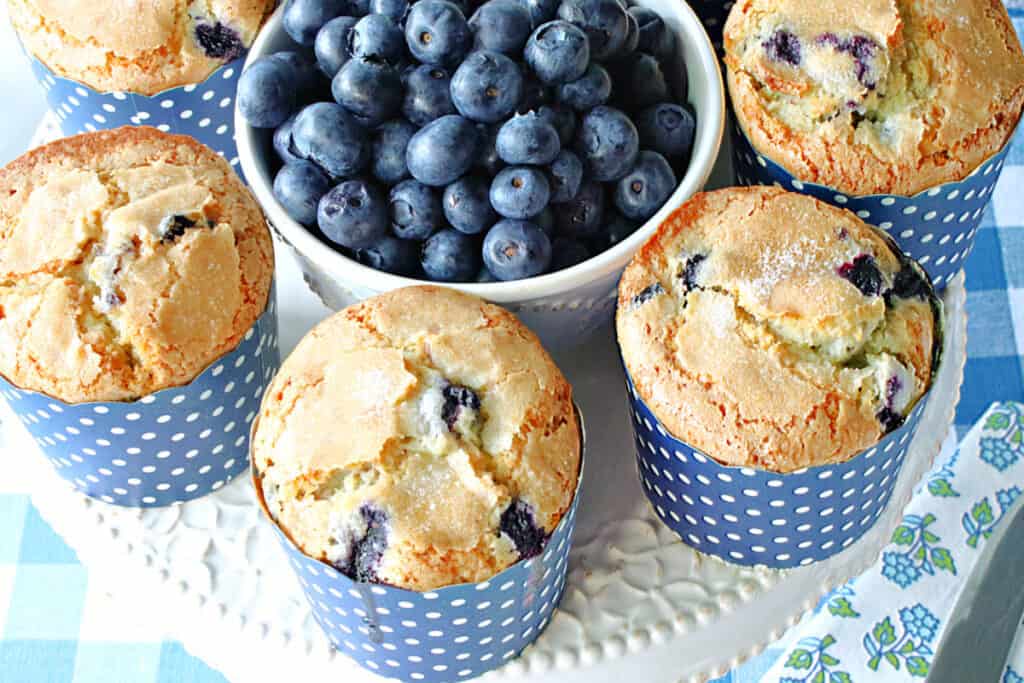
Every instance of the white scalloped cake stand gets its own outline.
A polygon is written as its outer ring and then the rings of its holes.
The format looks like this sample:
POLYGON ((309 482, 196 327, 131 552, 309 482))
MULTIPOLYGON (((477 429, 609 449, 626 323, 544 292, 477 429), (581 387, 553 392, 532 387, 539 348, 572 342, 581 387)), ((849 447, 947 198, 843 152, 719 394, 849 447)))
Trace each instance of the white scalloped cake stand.
MULTIPOLYGON (((850 548, 825 562, 786 572, 733 567, 690 550, 658 521, 642 495, 638 481, 620 364, 610 328, 596 335, 587 346, 556 358, 574 386, 588 426, 588 462, 565 600, 545 633, 523 656, 480 680, 538 683, 588 683, 631 679, 650 683, 698 681, 724 673, 775 640, 835 586, 864 571, 876 560, 918 481, 928 471, 948 431, 959 395, 966 355, 965 292, 962 275, 946 290, 947 330, 943 364, 889 507, 872 530, 850 548)), ((350 683, 381 681, 333 650, 315 624, 271 528, 261 518, 246 476, 205 498, 167 509, 133 510, 105 505, 77 494, 55 474, 17 420, 4 418, 8 455, 34 471, 33 503, 90 570, 90 579, 114 587, 115 598, 128 600, 139 614, 162 625, 188 649, 233 680, 344 680, 350 683)), ((282 350, 290 350, 300 336, 328 313, 305 288, 287 250, 281 248, 278 280, 282 350)))

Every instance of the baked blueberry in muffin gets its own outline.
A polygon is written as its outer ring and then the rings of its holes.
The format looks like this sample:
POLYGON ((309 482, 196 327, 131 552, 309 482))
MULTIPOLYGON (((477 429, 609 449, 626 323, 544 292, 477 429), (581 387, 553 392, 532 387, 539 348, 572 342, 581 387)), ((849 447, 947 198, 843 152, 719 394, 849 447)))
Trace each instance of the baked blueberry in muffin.
POLYGON ((989 0, 868 0, 857 2, 783 0, 738 0, 723 31, 729 87, 737 121, 754 148, 800 180, 822 184, 851 195, 896 194, 910 196, 935 185, 963 179, 1004 145, 1019 121, 1024 99, 1024 54, 1004 6, 989 0))
POLYGON ((673 214, 628 265, 620 285, 617 330, 623 358, 637 393, 673 436, 725 464, 783 472, 848 460, 900 426, 930 385, 937 355, 938 305, 922 271, 903 256, 891 241, 850 213, 806 196, 766 187, 728 189, 696 196, 673 214))
POLYGON ((321 323, 299 345, 267 392, 254 435, 252 461, 268 513, 306 555, 329 563, 354 580, 422 590, 487 579, 517 562, 538 555, 572 502, 580 466, 580 435, 568 384, 532 333, 507 311, 456 291, 433 287, 414 287, 385 294, 350 307, 321 323))

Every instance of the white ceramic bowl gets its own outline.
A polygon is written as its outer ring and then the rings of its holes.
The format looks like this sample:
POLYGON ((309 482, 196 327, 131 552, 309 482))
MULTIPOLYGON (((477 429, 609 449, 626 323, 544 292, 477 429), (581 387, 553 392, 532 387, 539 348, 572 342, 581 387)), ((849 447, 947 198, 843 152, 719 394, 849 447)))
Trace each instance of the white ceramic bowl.
MULTIPOLYGON (((677 35, 689 82, 689 101, 697 115, 697 126, 690 166, 679 186, 659 212, 626 240, 572 268, 520 281, 493 283, 463 283, 449 285, 506 307, 521 317, 548 346, 564 347, 580 343, 611 316, 614 309, 618 279, 633 254, 672 210, 705 186, 713 167, 722 141, 725 117, 724 90, 717 59, 702 23, 686 3, 675 0, 642 0, 638 3, 657 11, 677 35)), ((241 166, 248 182, 280 238, 293 248, 307 284, 328 307, 336 310, 379 293, 423 282, 374 270, 335 251, 288 216, 273 196, 271 171, 277 164, 271 141, 272 131, 253 128, 235 111, 236 133, 241 166)), ((281 27, 281 7, 266 24, 251 49, 246 65, 262 56, 294 46, 281 27)), ((669 79, 682 74, 669 72, 669 79)))

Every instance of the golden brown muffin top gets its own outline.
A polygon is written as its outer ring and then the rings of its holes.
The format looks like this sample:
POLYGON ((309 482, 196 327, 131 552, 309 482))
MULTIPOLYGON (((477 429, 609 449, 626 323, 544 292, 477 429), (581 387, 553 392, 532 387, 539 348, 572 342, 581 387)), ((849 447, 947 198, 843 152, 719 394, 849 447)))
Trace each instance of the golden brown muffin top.
POLYGON ((931 289, 915 267, 898 257, 884 237, 852 214, 805 196, 765 187, 729 189, 697 195, 668 218, 628 265, 619 287, 617 329, 624 362, 639 395, 672 435, 726 464, 784 472, 846 460, 879 440, 886 432, 898 426, 930 384, 935 336, 931 289))
POLYGON ((866 0, 862 2, 782 0, 738 0, 724 28, 729 87, 737 118, 754 147, 801 180, 823 184, 853 195, 888 193, 909 196, 939 184, 962 179, 1005 145, 1019 120, 1024 100, 1024 53, 1001 0, 866 0))
POLYGON ((12 23, 27 50, 59 75, 82 83, 101 92, 127 91, 150 95, 182 85, 201 82, 223 64, 241 56, 252 43, 265 19, 276 5, 275 0, 207 0, 190 2, 185 0, 7 0, 12 23))
POLYGON ((258 204, 225 160, 191 138, 166 134, 151 128, 127 127, 67 138, 35 149, 0 170, 0 374, 21 388, 42 392, 69 403, 129 400, 190 381, 218 357, 233 349, 266 308, 275 263, 268 226, 258 204))
POLYGON ((418 590, 485 580, 535 552, 569 509, 576 488, 581 458, 580 434, 572 403, 571 388, 533 333, 507 310, 447 288, 420 285, 383 294, 348 308, 322 322, 299 343, 266 393, 253 441, 252 459, 270 513, 303 551, 311 557, 328 562, 353 578, 418 590))

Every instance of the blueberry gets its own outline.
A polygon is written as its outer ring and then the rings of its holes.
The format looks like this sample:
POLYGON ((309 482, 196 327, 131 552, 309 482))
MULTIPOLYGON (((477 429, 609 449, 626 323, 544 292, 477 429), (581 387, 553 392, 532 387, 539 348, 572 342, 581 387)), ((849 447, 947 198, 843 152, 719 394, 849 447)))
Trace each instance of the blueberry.
POLYGON ((629 171, 635 162, 639 149, 639 135, 633 122, 622 111, 603 105, 594 108, 582 118, 576 138, 576 149, 582 160, 587 174, 595 180, 605 182, 619 179, 629 171))
POLYGON ((427 238, 443 225, 444 217, 440 199, 434 189, 415 180, 410 179, 401 182, 391 189, 388 201, 388 208, 392 230, 399 238, 422 241, 427 238))
POLYGON ((555 19, 560 0, 517 0, 522 6, 526 8, 530 15, 532 28, 536 29, 540 25, 555 19))
POLYGON ((554 127, 543 118, 533 113, 523 115, 518 115, 510 119, 500 127, 496 140, 496 149, 502 160, 509 164, 522 164, 543 165, 552 162, 560 150, 560 140, 554 127))
POLYGON ((631 304, 633 307, 637 307, 649 301, 655 297, 664 293, 665 291, 663 287, 660 283, 656 282, 647 286, 631 299, 631 304))
POLYGON ((297 115, 293 115, 275 129, 273 136, 273 144, 275 151, 280 159, 286 164, 303 160, 297 153, 292 142, 292 128, 297 115))
MULTIPOLYGON (((879 45, 867 36, 857 35, 847 39, 842 39, 834 33, 827 32, 820 35, 815 41, 818 45, 827 45, 838 51, 847 53, 854 59, 857 80, 868 89, 873 91, 877 86, 878 76, 875 66, 871 63, 879 49, 879 45)), ((787 32, 778 32, 763 44, 770 58, 796 65, 800 60, 800 44, 798 39, 787 32)))
POLYGON ((393 185, 409 176, 406 160, 406 151, 409 141, 417 130, 415 126, 403 119, 396 119, 387 122, 378 127, 375 132, 372 144, 371 161, 371 172, 378 181, 387 185, 393 185))
POLYGON ((701 287, 698 281, 702 267, 707 257, 706 255, 697 253, 690 256, 685 260, 683 270, 680 276, 684 289, 688 292, 694 289, 700 289, 701 287))
POLYGON ((558 9, 558 17, 581 28, 589 39, 591 58, 597 60, 603 60, 616 54, 622 47, 626 40, 628 31, 628 21, 626 9, 616 0, 563 0, 558 9))
POLYGON ((570 145, 574 139, 577 126, 576 114, 568 107, 556 103, 556 104, 543 106, 538 110, 538 114, 554 126, 558 133, 562 147, 566 147, 570 145))
POLYGON ((842 264, 836 271, 839 276, 851 282, 864 296, 871 297, 877 296, 882 292, 883 279, 882 274, 878 267, 877 262, 873 257, 867 254, 861 254, 853 259, 853 261, 842 264))
POLYGON ((421 253, 421 265, 426 276, 431 280, 449 282, 467 282, 475 279, 480 267, 480 258, 476 240, 462 233, 452 229, 445 229, 436 233, 424 242, 421 253))
POLYGON ((903 424, 905 420, 904 416, 895 411, 891 407, 885 406, 876 414, 876 418, 882 426, 885 433, 887 434, 899 428, 903 424))
POLYGON ((317 34, 314 44, 314 52, 320 70, 329 78, 333 78, 351 55, 349 49, 350 33, 358 21, 355 17, 340 16, 333 19, 325 24, 317 34))
POLYGON ((348 0, 287 0, 283 11, 282 22, 283 28, 293 40, 302 45, 313 45, 316 36, 321 27, 330 20, 345 13, 349 7, 348 0))
POLYGON ((357 17, 362 17, 369 14, 369 4, 370 0, 350 0, 350 5, 348 13, 350 16, 357 17))
POLYGON ((540 25, 528 39, 523 58, 542 82, 555 84, 573 81, 581 77, 585 72, 590 59, 590 50, 587 37, 581 29, 566 21, 556 20, 540 25))
POLYGON ((416 277, 419 273, 420 268, 419 259, 419 246, 417 242, 397 238, 386 234, 373 245, 365 249, 356 251, 356 257, 359 262, 377 270, 410 277, 416 277))
POLYGON ((538 528, 534 519, 532 507, 521 499, 514 499, 503 513, 500 519, 500 533, 506 535, 516 547, 521 559, 526 559, 539 555, 543 549, 547 537, 543 529, 538 528))
POLYGON ((636 120, 641 145, 657 152, 669 159, 688 159, 691 153, 695 131, 695 122, 693 114, 685 107, 670 103, 661 103, 649 107, 642 112, 636 120))
POLYGON ((424 63, 438 65, 452 65, 458 63, 470 49, 472 42, 472 34, 464 15, 456 5, 445 0, 421 0, 412 6, 406 18, 405 31, 405 39, 409 50, 416 59, 424 63))
POLYGON ((555 215, 550 205, 543 209, 540 213, 530 219, 530 221, 542 229, 550 238, 555 234, 555 215))
POLYGON ((361 517, 366 526, 366 532, 353 543, 348 565, 339 569, 345 574, 358 582, 367 583, 375 583, 379 581, 377 571, 386 548, 388 539, 387 526, 388 519, 386 514, 377 508, 369 505, 364 505, 360 510, 361 517))
POLYGON ((328 191, 319 202, 317 219, 320 229, 330 240, 342 246, 352 249, 364 249, 370 247, 386 234, 388 225, 386 201, 382 191, 375 185, 362 180, 347 180, 328 191))
POLYGON ((504 163, 498 154, 496 146, 497 135, 500 128, 500 125, 493 125, 479 124, 480 136, 480 145, 477 157, 474 163, 475 166, 483 169, 489 176, 494 176, 504 167, 504 163))
POLYGON ((444 214, 450 224, 456 229, 467 234, 476 234, 482 232, 498 219, 490 203, 489 196, 490 180, 474 175, 466 175, 445 188, 442 201, 444 214))
POLYGON ((364 125, 371 127, 378 125, 395 115, 401 106, 403 94, 401 80, 397 71, 387 63, 360 57, 354 57, 345 64, 332 81, 332 93, 336 101, 343 106, 364 125))
POLYGON ((270 55, 270 57, 289 66, 294 76, 292 86, 296 91, 296 95, 299 102, 311 99, 317 94, 324 82, 316 66, 314 59, 307 52, 289 51, 280 51, 270 55))
POLYGON ((384 15, 397 25, 401 23, 405 16, 409 8, 409 0, 370 0, 369 7, 369 11, 374 14, 384 15))
POLYGON ((517 65, 503 54, 490 51, 477 51, 470 54, 454 73, 450 87, 452 101, 459 112, 465 117, 482 122, 495 122, 504 118, 514 111, 522 93, 523 77, 517 65))
POLYGON ((461 413, 467 411, 478 412, 481 407, 481 402, 477 394, 467 387, 452 384, 448 384, 442 391, 443 402, 440 415, 450 431, 454 432, 461 413))
POLYGON ((530 11, 516 0, 490 0, 478 8, 469 20, 469 25, 475 34, 475 48, 489 50, 515 57, 520 55, 532 30, 530 11))
POLYGON ((902 269, 895 275, 894 283, 889 296, 895 296, 904 299, 927 299, 929 294, 929 289, 927 284, 919 270, 909 265, 904 265, 902 269))
POLYGON ((639 226, 636 222, 627 219, 614 209, 610 209, 606 214, 600 230, 588 242, 595 253, 600 253, 609 249, 633 234, 639 226))
POLYGON ((243 72, 239 80, 237 91, 237 106, 240 113, 251 126, 258 128, 273 128, 283 123, 291 114, 296 105, 295 75, 291 66, 284 62, 269 56, 257 59, 243 72))
POLYGON ((670 165, 664 157, 658 153, 644 150, 640 152, 632 170, 619 180, 614 190, 614 202, 619 211, 627 218, 638 221, 645 221, 650 218, 658 211, 675 189, 676 179, 670 165))
POLYGON ((402 110, 406 117, 418 126, 422 126, 442 116, 457 113, 450 94, 450 75, 443 67, 428 65, 420 65, 409 73, 405 82, 406 89, 402 110))
POLYGON ((552 94, 549 87, 544 84, 534 76, 527 65, 520 63, 519 65, 523 78, 522 92, 518 103, 515 109, 516 113, 522 114, 537 111, 542 107, 552 101, 552 94))
POLYGON ((503 281, 523 279, 544 273, 551 263, 552 253, 551 242, 543 230, 530 221, 504 219, 495 224, 487 233, 483 243, 483 261, 488 270, 499 280, 503 281))
POLYGON ((196 43, 200 46, 207 57, 228 62, 238 58, 245 52, 245 45, 236 31, 218 21, 212 24, 205 22, 197 23, 195 27, 194 36, 196 43))
POLYGON ((491 204, 498 213, 507 218, 520 219, 530 218, 540 213, 549 202, 550 188, 547 178, 542 170, 523 166, 507 167, 497 174, 491 184, 489 196, 491 204))
POLYGON ((499 282, 499 280, 492 275, 488 269, 484 265, 480 270, 475 279, 475 282, 480 283, 490 283, 499 282))
POLYGON ((349 33, 349 50, 352 57, 364 57, 387 62, 393 65, 398 64, 406 55, 404 38, 401 29, 388 17, 378 14, 369 14, 358 21, 349 33))
POLYGON ((552 205, 554 210, 559 233, 564 236, 584 239, 596 236, 601 228, 604 211, 605 198, 604 189, 601 184, 592 180, 586 180, 582 184, 578 193, 574 198, 566 202, 552 205))
POLYGON ((591 63, 584 74, 577 80, 562 84, 556 89, 556 99, 561 103, 579 111, 585 111, 605 103, 609 99, 612 88, 611 78, 606 69, 599 64, 591 63))
POLYGON ((613 66, 615 84, 617 84, 616 99, 623 107, 633 111, 639 111, 654 104, 671 100, 669 87, 664 73, 658 60, 651 55, 641 52, 635 52, 613 66))
POLYGON ((369 146, 365 130, 344 108, 337 104, 322 102, 310 105, 299 112, 292 129, 292 143, 299 155, 316 163, 333 178, 343 178, 356 174, 366 166, 369 159, 369 146))
POLYGON ((792 66, 799 65, 802 60, 802 49, 800 40, 796 35, 786 29, 778 29, 767 39, 763 41, 762 46, 769 60, 786 63, 792 66))
MULTIPOLYGON (((197 221, 184 215, 178 214, 173 214, 164 218, 160 224, 160 238, 161 243, 172 243, 184 235, 186 231, 193 228, 197 225, 197 221)), ((116 292, 107 292, 109 298, 113 300, 111 305, 118 305, 125 302, 116 292)))
POLYGON ((660 15, 647 7, 639 6, 629 7, 628 12, 636 19, 639 29, 639 37, 636 49, 654 55, 660 59, 669 62, 675 55, 675 37, 671 30, 664 22, 660 15))
POLYGON ((467 119, 457 115, 447 115, 432 121, 417 132, 409 142, 406 155, 407 165, 412 176, 421 182, 435 186, 444 186, 464 175, 474 163, 477 157, 480 133, 474 124, 467 119))
POLYGON ((552 242, 552 258, 549 271, 553 272, 569 268, 585 261, 592 257, 589 249, 580 241, 569 238, 558 237, 552 242))
POLYGON ((302 160, 285 165, 277 174, 273 184, 273 194, 291 218, 305 225, 316 225, 318 204, 320 200, 330 189, 330 180, 315 164, 302 160))
POLYGON ((627 10, 627 17, 628 25, 626 37, 623 43, 617 52, 611 57, 617 59, 625 57, 638 49, 640 35, 638 22, 636 17, 627 10))
POLYGON ((575 197, 579 190, 582 181, 583 169, 582 164, 577 155, 568 150, 561 150, 548 168, 548 175, 551 192, 550 202, 554 204, 568 201, 575 197))

